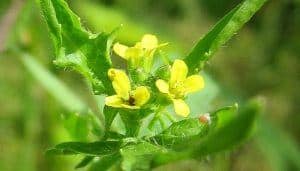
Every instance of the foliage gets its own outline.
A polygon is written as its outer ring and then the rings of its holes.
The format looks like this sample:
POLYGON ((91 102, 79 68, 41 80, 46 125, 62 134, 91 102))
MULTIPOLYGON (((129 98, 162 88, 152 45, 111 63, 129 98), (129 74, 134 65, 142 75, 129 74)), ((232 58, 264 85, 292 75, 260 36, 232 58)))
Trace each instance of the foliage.
MULTIPOLYGON (((116 69, 111 61, 111 47, 117 29, 111 33, 102 32, 98 34, 94 34, 88 31, 82 26, 79 18, 69 8, 66 2, 62 0, 40 0, 40 5, 54 44, 56 57, 55 64, 61 67, 67 67, 75 70, 83 75, 91 86, 95 95, 107 95, 104 109, 105 123, 104 135, 99 135, 99 140, 95 142, 65 142, 57 145, 52 149, 48 150, 47 154, 61 154, 66 155, 81 154, 85 156, 81 162, 75 167, 79 168, 85 166, 93 161, 91 168, 98 168, 107 169, 114 164, 119 164, 123 170, 147 170, 169 162, 192 158, 201 158, 214 153, 229 149, 239 144, 250 136, 260 110, 259 101, 251 101, 238 110, 236 105, 223 108, 211 113, 192 118, 184 119, 180 121, 169 119, 170 126, 164 125, 160 119, 162 131, 139 136, 140 128, 151 115, 158 119, 167 112, 166 108, 170 103, 174 103, 175 113, 186 117, 190 111, 184 100, 186 94, 203 88, 203 78, 197 74, 212 54, 252 17, 257 10, 264 4, 265 0, 246 0, 231 11, 201 40, 184 60, 175 60, 173 64, 166 63, 167 68, 171 67, 170 71, 166 70, 163 72, 170 72, 169 77, 152 74, 152 60, 156 50, 160 50, 165 44, 158 45, 156 37, 151 35, 146 35, 132 48, 118 43, 113 47, 116 53, 128 61, 128 77, 124 71, 116 69), (112 132, 109 128, 117 115, 121 117, 126 129, 126 135, 119 132, 112 132), (185 87, 173 87, 182 82, 185 87), (101 157, 97 162, 94 157, 101 157), (169 79, 169 83, 165 83, 165 79, 169 79), (131 86, 135 88, 131 91, 131 86)), ((38 69, 29 58, 25 58, 25 63, 32 69, 38 69)), ((70 108, 74 107, 72 103, 79 103, 75 107, 83 108, 81 102, 77 101, 64 103, 70 108)), ((79 118, 80 127, 88 125, 79 118)), ((92 120, 86 122, 94 122, 94 117, 91 113, 92 120)), ((49 85, 49 89, 56 86, 49 85)))

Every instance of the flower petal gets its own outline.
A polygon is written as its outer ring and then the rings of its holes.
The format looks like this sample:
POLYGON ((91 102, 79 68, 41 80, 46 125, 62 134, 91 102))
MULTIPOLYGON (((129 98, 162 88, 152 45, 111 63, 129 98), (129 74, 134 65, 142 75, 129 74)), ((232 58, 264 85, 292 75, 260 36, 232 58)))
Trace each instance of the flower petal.
POLYGON ((145 104, 149 100, 150 96, 150 94, 148 90, 145 86, 139 86, 141 87, 137 87, 133 92, 132 90, 132 98, 133 96, 135 106, 141 106, 145 104))
POLYGON ((159 90, 160 92, 165 93, 169 93, 169 86, 167 82, 161 79, 157 80, 155 84, 156 84, 156 86, 159 90))
POLYGON ((177 114, 181 116, 186 117, 189 115, 190 111, 189 106, 183 101, 185 100, 179 99, 173 99, 173 103, 176 114, 177 114))
POLYGON ((142 39, 141 42, 141 47, 146 49, 149 50, 156 48, 158 45, 158 41, 156 37, 156 36, 149 34, 145 34, 142 39))
POLYGON ((125 55, 128 48, 128 47, 119 43, 115 43, 113 47, 114 52, 121 57, 127 60, 129 58, 125 55))
POLYGON ((189 76, 184 82, 185 93, 189 93, 197 91, 204 88, 204 80, 202 76, 198 75, 191 75, 193 76, 189 76))
POLYGON ((176 83, 183 83, 183 82, 186 78, 188 72, 188 68, 184 61, 182 60, 175 60, 172 66, 171 71, 170 85, 173 89, 176 85, 176 83))
POLYGON ((126 50, 125 54, 126 58, 136 57, 140 57, 142 54, 142 50, 140 48, 134 47, 130 47, 126 50))
POLYGON ((120 97, 117 95, 111 95, 113 96, 109 96, 105 98, 105 104, 108 106, 120 108, 124 102, 121 97, 120 97))
POLYGON ((124 100, 128 100, 129 98, 129 93, 131 89, 130 84, 129 78, 128 77, 124 71, 116 69, 109 69, 108 74, 109 78, 111 79, 113 87, 117 95, 118 95, 124 99, 124 100))

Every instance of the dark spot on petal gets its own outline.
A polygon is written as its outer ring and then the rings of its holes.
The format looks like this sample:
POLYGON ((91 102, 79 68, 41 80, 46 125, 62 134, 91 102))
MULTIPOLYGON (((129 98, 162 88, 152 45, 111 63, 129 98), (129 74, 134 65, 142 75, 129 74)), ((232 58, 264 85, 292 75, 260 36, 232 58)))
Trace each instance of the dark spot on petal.
POLYGON ((131 96, 128 100, 129 105, 134 106, 135 104, 135 99, 132 97, 131 96))

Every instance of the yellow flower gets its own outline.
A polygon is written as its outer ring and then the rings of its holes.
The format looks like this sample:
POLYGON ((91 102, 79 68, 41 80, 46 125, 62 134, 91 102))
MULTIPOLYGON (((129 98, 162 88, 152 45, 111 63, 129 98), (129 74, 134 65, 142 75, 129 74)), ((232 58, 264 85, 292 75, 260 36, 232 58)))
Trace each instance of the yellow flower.
POLYGON ((164 44, 160 44, 159 46, 156 36, 149 34, 145 34, 142 38, 142 40, 141 41, 136 43, 135 46, 131 47, 126 46, 119 43, 114 44, 113 49, 115 53, 121 57, 126 60, 128 60, 131 62, 132 66, 136 67, 142 65, 141 62, 142 62, 141 58, 146 57, 148 58, 149 64, 146 65, 151 65, 152 63, 153 53, 154 55, 155 50, 159 47, 166 45, 166 43, 164 44))
POLYGON ((124 71, 116 69, 109 69, 108 74, 108 75, 112 82, 112 85, 116 93, 116 95, 109 96, 105 98, 105 104, 108 106, 119 108, 121 108, 138 109, 148 101, 150 97, 150 94, 148 90, 145 86, 140 86, 135 89, 136 90, 131 90, 130 82, 128 77, 124 71))
POLYGON ((160 92, 167 94, 172 100, 175 110, 177 114, 185 117, 189 115, 190 111, 190 110, 187 104, 183 100, 185 96, 189 93, 197 91, 204 88, 204 81, 202 76, 198 75, 192 75, 188 77, 187 78, 188 68, 184 62, 185 61, 179 60, 175 60, 171 68, 171 72, 170 79, 167 83, 165 80, 160 79, 156 81, 156 85, 160 92))

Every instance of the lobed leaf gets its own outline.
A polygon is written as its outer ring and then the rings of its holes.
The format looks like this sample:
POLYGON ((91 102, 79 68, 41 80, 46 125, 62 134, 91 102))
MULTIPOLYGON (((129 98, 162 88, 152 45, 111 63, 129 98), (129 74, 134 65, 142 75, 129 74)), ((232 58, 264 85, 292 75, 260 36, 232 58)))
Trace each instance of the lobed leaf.
POLYGON ((258 11, 267 0, 246 0, 233 9, 226 15, 213 27, 211 31, 207 33, 204 37, 200 39, 186 58, 184 59, 190 70, 189 69, 190 74, 197 73, 202 69, 205 64, 215 52, 231 38, 245 23, 249 21, 254 14, 258 11))
POLYGON ((93 87, 94 93, 97 94, 101 94, 105 92, 109 94, 112 93, 112 88, 107 75, 107 70, 111 67, 110 52, 112 41, 112 34, 101 33, 96 35, 85 30, 81 25, 79 17, 74 14, 68 6, 66 2, 62 0, 40 0, 40 3, 43 14, 46 21, 54 44, 56 57, 55 64, 56 64, 62 67, 69 67, 79 72, 86 77, 93 87))

